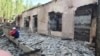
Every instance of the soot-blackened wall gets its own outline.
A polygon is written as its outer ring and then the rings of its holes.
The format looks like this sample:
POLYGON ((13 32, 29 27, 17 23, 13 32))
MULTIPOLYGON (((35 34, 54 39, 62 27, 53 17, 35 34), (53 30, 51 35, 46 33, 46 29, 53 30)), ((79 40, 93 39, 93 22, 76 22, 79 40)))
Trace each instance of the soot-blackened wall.
POLYGON ((75 13, 75 29, 74 27, 75 31, 74 30, 75 35, 74 33, 75 39, 81 40, 84 40, 89 41, 90 31, 91 25, 91 21, 93 14, 93 9, 95 4, 91 4, 89 5, 83 6, 78 8, 75 13))

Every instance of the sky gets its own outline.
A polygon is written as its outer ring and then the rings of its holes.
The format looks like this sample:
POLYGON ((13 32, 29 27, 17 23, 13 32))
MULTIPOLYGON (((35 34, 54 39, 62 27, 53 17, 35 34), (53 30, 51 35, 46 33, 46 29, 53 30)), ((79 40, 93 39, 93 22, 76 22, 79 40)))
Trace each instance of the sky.
POLYGON ((27 4, 32 3, 32 5, 37 5, 39 3, 43 4, 48 2, 52 0, 24 0, 24 4, 27 5, 25 4, 29 3, 27 4), (30 1, 32 2, 29 2, 30 1))

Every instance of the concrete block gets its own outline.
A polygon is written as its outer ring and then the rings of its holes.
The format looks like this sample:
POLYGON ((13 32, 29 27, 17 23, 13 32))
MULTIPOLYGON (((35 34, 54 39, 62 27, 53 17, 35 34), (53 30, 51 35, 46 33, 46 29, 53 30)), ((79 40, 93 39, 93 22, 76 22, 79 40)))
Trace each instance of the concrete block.
POLYGON ((19 49, 20 48, 25 52, 35 51, 34 50, 34 49, 26 45, 21 45, 23 44, 19 45, 19 49))

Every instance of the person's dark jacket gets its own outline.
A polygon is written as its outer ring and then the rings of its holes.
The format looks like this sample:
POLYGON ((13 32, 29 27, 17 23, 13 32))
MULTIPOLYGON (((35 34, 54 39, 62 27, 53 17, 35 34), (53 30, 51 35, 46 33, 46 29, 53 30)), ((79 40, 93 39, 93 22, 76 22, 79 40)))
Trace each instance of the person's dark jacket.
POLYGON ((17 29, 16 32, 14 36, 15 38, 19 38, 19 33, 17 29))

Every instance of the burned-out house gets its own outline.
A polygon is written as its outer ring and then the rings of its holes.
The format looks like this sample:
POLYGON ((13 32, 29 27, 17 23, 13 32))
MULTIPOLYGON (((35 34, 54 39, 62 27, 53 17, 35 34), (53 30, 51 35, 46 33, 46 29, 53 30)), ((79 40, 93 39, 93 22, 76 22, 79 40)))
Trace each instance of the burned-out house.
POLYGON ((32 31, 32 32, 36 32, 40 34, 51 35, 58 36, 64 38, 76 39, 85 40, 89 40, 89 37, 91 30, 90 31, 91 27, 92 19, 96 18, 95 13, 96 10, 95 9, 97 0, 53 0, 47 3, 37 7, 31 8, 30 9, 23 12, 22 15, 18 16, 17 20, 16 21, 16 25, 20 27, 21 28, 26 28, 32 31))

